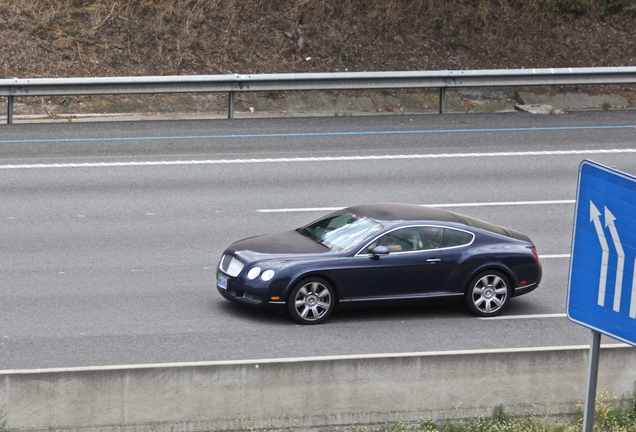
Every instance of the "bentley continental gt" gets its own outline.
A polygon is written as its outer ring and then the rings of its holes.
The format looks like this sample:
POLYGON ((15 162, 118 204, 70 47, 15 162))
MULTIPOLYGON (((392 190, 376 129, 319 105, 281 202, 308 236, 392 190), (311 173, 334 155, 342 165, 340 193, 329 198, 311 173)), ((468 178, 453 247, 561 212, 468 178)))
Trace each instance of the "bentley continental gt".
POLYGON ((244 239, 231 244, 223 253, 217 268, 216 285, 219 293, 230 301, 254 307, 285 312, 300 324, 317 324, 326 320, 335 308, 411 305, 435 301, 463 303, 478 317, 493 317, 504 311, 512 298, 535 290, 540 285, 542 270, 536 248, 528 236, 514 230, 438 208, 406 204, 368 204, 355 206, 336 211, 298 229, 244 239))

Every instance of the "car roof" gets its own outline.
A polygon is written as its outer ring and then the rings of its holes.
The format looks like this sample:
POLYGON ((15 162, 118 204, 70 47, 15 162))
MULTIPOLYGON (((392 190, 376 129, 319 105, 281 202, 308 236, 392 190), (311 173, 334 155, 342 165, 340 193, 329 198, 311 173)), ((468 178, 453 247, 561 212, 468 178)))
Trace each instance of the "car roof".
POLYGON ((421 205, 388 203, 379 203, 377 204, 368 204, 349 207, 351 211, 371 218, 380 221, 428 221, 451 222, 462 224, 471 227, 485 230, 532 243, 528 237, 520 232, 471 217, 448 211, 443 209, 421 205))
POLYGON ((463 223, 454 213, 442 209, 425 206, 409 204, 385 203, 379 203, 377 204, 371 204, 359 205, 348 208, 356 213, 366 216, 379 221, 421 221, 425 220, 463 223))

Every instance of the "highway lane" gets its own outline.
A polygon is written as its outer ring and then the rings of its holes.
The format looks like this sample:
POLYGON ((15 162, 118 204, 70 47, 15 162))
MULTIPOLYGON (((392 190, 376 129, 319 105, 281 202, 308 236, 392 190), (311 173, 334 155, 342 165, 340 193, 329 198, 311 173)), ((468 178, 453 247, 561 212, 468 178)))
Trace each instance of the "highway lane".
POLYGON ((167 122, 8 126, 0 128, 0 235, 0 369, 148 363, 325 355, 588 344, 589 333, 558 315, 564 313, 568 262, 578 163, 586 157, 636 174, 634 112, 580 112, 569 116, 473 115, 274 120, 251 122, 167 122), (524 317, 520 319, 479 320, 457 307, 376 309, 336 312, 325 326, 297 326, 283 316, 241 308, 221 299, 214 289, 215 265, 224 247, 237 238, 296 227, 321 215, 325 211, 297 211, 377 201, 451 205, 450 209, 522 230, 533 238, 543 259, 545 279, 540 290, 514 300, 504 318, 524 317), (144 165, 148 161, 184 162, 177 164, 144 165), (119 162, 119 166, 98 164, 119 162))
POLYGON ((633 143, 632 131, 628 126, 636 123, 633 111, 585 111, 567 115, 540 116, 517 113, 496 114, 391 116, 235 120, 229 121, 134 122, 0 125, 0 159, 6 163, 72 161, 175 160, 202 159, 212 155, 217 159, 240 157, 333 156, 340 155, 417 153, 424 149, 426 153, 443 153, 451 148, 454 152, 477 147, 482 151, 507 151, 513 146, 526 150, 550 150, 556 145, 580 149, 595 148, 610 136, 614 146, 630 147, 633 143))

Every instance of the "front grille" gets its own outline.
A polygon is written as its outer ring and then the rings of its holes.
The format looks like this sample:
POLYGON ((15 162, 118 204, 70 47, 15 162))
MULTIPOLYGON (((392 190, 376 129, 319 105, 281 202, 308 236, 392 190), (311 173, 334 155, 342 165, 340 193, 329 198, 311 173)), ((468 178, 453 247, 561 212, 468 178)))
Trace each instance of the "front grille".
POLYGON ((236 277, 239 275, 245 264, 236 257, 232 256, 233 255, 224 254, 221 259, 220 263, 220 267, 222 271, 231 277, 236 277))
POLYGON ((232 255, 223 254, 220 264, 220 268, 226 273, 227 273, 229 266, 230 263, 233 257, 232 255))

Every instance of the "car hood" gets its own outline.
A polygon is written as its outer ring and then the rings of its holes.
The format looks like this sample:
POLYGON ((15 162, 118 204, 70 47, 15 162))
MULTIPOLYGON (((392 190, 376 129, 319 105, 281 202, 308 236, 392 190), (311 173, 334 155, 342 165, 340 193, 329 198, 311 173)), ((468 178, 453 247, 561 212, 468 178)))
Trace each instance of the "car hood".
POLYGON ((331 249, 304 236, 296 231, 287 231, 278 233, 259 236, 244 239, 236 242, 229 246, 226 252, 230 253, 234 253, 238 251, 253 252, 259 254, 286 255, 305 254, 318 254, 331 252, 331 249))

